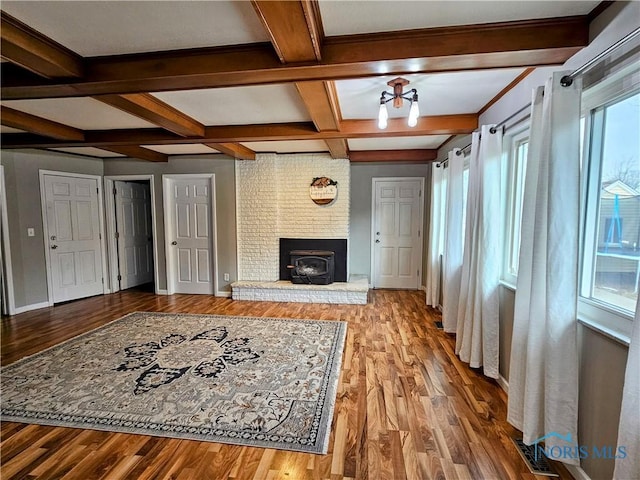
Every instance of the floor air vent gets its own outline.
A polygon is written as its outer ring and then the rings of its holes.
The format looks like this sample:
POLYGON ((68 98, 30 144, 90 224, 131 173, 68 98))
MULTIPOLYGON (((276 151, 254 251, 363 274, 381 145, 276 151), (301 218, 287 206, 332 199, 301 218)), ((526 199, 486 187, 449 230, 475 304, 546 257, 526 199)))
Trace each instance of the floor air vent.
POLYGON ((532 474, 541 475, 552 477, 557 477, 559 476, 551 467, 545 455, 538 455, 536 459, 535 450, 535 445, 526 445, 522 440, 513 438, 512 439, 518 451, 526 463, 532 474))

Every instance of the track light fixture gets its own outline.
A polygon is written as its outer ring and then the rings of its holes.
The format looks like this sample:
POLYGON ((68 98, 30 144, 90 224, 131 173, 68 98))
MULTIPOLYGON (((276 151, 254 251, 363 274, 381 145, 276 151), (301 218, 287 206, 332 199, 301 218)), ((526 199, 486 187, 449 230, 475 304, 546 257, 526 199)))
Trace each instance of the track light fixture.
POLYGON ((393 101, 393 107, 398 108, 402 107, 404 99, 410 102, 410 107, 408 119, 408 127, 415 127, 419 116, 418 97, 417 90, 413 89, 403 92, 403 88, 410 83, 407 79, 399 77, 388 82, 388 85, 393 88, 393 92, 382 91, 380 99, 380 106, 378 116, 378 128, 383 129, 387 128, 388 113, 386 105, 388 102, 393 101))

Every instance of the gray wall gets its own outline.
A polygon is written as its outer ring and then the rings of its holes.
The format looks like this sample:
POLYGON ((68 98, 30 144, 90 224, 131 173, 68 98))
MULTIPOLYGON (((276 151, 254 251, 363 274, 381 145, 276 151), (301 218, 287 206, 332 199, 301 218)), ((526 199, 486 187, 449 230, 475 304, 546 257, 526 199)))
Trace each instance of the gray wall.
POLYGON ((218 290, 230 292, 230 284, 237 279, 236 220, 235 167, 234 160, 220 155, 200 156, 174 156, 166 163, 156 163, 139 161, 128 159, 110 159, 104 161, 104 176, 153 174, 155 186, 156 237, 158 248, 158 267, 159 284, 157 288, 163 290, 167 289, 166 280, 166 269, 164 243, 164 217, 162 183, 162 174, 184 174, 215 173, 217 234, 218 290), (224 273, 230 273, 230 281, 224 281, 224 273))
POLYGON ((351 163, 351 188, 349 264, 349 271, 351 275, 366 275, 371 283, 371 223, 372 207, 372 178, 377 177, 421 177, 425 179, 425 190, 422 195, 425 200, 423 208, 424 213, 422 284, 424 286, 426 277, 427 240, 428 236, 424 232, 428 232, 429 219, 429 207, 431 168, 430 164, 402 164, 380 163, 351 163))
MULTIPOLYGON (((616 445, 622 393, 628 347, 580 324, 579 331, 580 365, 580 380, 578 424, 579 441, 583 445, 592 446, 616 445)), ((552 67, 537 69, 483 114, 480 118, 480 124, 499 123, 531 101, 531 89, 544 83, 554 70, 573 70, 635 29, 640 15, 640 2, 616 2, 605 10, 591 25, 591 43, 568 61, 563 67, 552 67)), ((503 286, 500 293, 500 374, 508 380, 514 309, 515 291, 503 286)), ((614 460, 588 458, 582 461, 582 469, 593 479, 612 479, 614 460)))
POLYGON ((62 153, 47 152, 35 150, 9 151, 5 150, 1 152, 0 160, 5 170, 5 180, 11 256, 15 302, 16 308, 47 302, 48 298, 46 274, 45 251, 40 193, 39 170, 48 170, 71 173, 103 175, 103 160, 75 156, 62 153), (35 228, 35 237, 27 237, 27 228, 35 228))

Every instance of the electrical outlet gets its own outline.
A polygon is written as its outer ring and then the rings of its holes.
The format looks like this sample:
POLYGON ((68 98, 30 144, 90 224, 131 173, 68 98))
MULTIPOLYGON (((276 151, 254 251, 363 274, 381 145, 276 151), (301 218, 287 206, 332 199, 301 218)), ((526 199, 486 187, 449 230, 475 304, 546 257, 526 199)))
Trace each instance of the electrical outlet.
POLYGON ((225 281, 229 281, 230 280, 230 276, 229 273, 224 273, 224 279, 225 281))
POLYGON ((34 237, 35 235, 35 229, 33 228, 28 228, 27 231, 27 235, 30 237, 34 237))

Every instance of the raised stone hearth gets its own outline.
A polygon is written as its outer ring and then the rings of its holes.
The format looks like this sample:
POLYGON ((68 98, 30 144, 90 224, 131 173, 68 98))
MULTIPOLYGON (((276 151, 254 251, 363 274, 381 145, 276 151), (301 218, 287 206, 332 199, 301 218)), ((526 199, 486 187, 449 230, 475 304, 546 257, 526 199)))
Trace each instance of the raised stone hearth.
POLYGON ((335 282, 329 285, 312 285, 294 284, 288 281, 263 282, 257 281, 239 281, 232 283, 232 299, 237 300, 268 301, 281 302, 310 303, 349 304, 367 304, 368 290, 368 279, 364 277, 352 277, 349 282, 335 282))

